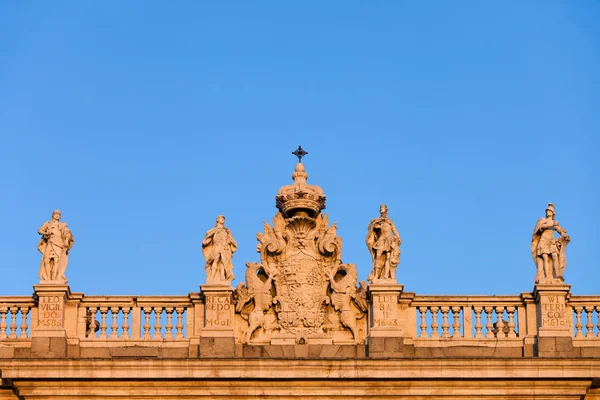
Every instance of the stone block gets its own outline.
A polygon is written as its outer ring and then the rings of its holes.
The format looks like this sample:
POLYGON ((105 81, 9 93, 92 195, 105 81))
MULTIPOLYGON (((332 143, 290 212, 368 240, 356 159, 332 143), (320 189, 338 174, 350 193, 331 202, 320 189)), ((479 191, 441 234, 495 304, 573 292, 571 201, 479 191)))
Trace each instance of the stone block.
POLYGON ((141 357, 154 358, 158 357, 160 348, 156 347, 128 346, 130 347, 119 347, 109 348, 109 352, 111 357, 141 357))
POLYGON ((108 348, 104 347, 100 348, 93 347, 89 348, 82 347, 80 350, 80 357, 83 358, 110 358, 111 356, 108 348))
POLYGON ((274 358, 283 358, 284 354, 283 349, 281 345, 268 345, 270 346, 265 346, 264 350, 267 355, 267 357, 274 358))
POLYGON ((67 352, 67 356, 70 358, 79 358, 80 354, 80 346, 76 344, 68 344, 67 352))
POLYGON ((33 337, 31 340, 31 358, 44 358, 48 357, 48 354, 50 350, 50 338, 46 337, 33 337))
POLYGON ((161 348, 158 357, 161 358, 177 358, 179 359, 188 357, 188 348, 179 348, 163 347, 165 348, 161 348))
POLYGON ((399 353, 403 352, 403 338, 397 337, 387 337, 385 338, 384 339, 384 344, 385 352, 392 353, 399 353))
POLYGON ((235 354, 235 342, 233 337, 202 337, 200 340, 200 348, 199 346, 200 357, 213 357, 220 358, 233 357, 235 354))
POLYGON ((374 353, 380 353, 385 351, 385 338, 383 337, 370 337, 368 340, 368 352, 369 354, 374 353))
MULTIPOLYGON (((581 349, 580 347, 581 356, 584 357, 596 357, 600 358, 600 347, 582 347, 581 349)), ((598 389, 599 391, 599 397, 600 395, 600 389, 598 389)))
POLYGON ((573 341, 571 337, 556 337, 555 340, 555 347, 556 351, 561 352, 567 352, 571 353, 573 350, 573 341))
POLYGON ((355 346, 356 356, 358 358, 365 358, 366 356, 366 346, 364 345, 357 345, 355 346))
POLYGON ((340 345, 338 351, 335 356, 337 358, 355 358, 356 356, 356 346, 352 345, 340 345))
POLYGON ((323 358, 334 358, 338 351, 340 346, 338 345, 326 345, 322 346, 321 351, 318 357, 323 358))
POLYGON ((281 345, 281 346, 283 353, 283 357, 286 358, 294 358, 295 356, 295 345, 281 345))
POLYGON ((15 348, 11 347, 0 347, 0 358, 11 358, 15 357, 15 348))
POLYGON ((23 347, 21 348, 17 348, 15 349, 14 358, 30 358, 31 356, 31 350, 32 349, 23 347))
POLYGON ((264 355, 265 351, 264 350, 264 346, 247 345, 243 345, 243 357, 248 358, 260 358, 264 355))
POLYGON ((308 358, 309 350, 310 345, 303 344, 301 345, 294 345, 294 354, 296 358, 308 358))
POLYGON ((321 354, 325 345, 312 345, 308 346, 308 357, 311 358, 317 358, 321 357, 321 354))

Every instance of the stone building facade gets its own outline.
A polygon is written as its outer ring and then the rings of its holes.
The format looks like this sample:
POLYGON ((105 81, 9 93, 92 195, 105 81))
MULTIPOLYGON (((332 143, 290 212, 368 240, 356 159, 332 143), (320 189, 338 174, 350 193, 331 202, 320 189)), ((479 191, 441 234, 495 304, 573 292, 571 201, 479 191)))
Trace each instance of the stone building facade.
POLYGON ((326 198, 321 187, 308 184, 304 165, 299 161, 293 174, 294 184, 282 187, 276 197, 277 214, 257 237, 260 263, 246 263, 245 280, 234 288, 232 257, 238 246, 221 215, 202 241, 207 279, 198 292, 180 296, 102 296, 72 292, 64 274, 74 239, 58 212, 40 228, 40 282, 34 286, 34 296, 0 297, 0 399, 142 399, 259 398, 414 399, 600 399, 600 296, 575 296, 562 278, 569 236, 554 220, 554 205, 549 205, 544 218, 537 222, 532 242, 532 257, 538 268, 533 291, 506 296, 478 295, 431 296, 412 293, 397 282, 395 272, 401 257, 401 238, 384 205, 369 226, 366 244, 372 255, 372 269, 367 282, 359 281, 355 264, 342 262, 342 241, 324 212, 326 198))

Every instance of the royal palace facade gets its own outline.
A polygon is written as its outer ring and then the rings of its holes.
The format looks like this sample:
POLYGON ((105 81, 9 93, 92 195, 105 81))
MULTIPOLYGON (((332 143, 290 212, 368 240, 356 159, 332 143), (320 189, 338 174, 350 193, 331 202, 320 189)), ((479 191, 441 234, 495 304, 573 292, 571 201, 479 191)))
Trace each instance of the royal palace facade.
POLYGON ((324 212, 326 198, 321 187, 308 184, 300 147, 292 184, 281 188, 276 197, 277 214, 257 237, 260 263, 245 263, 245 281, 232 288, 233 270, 232 257, 238 246, 222 215, 201 243, 206 262, 206 281, 197 292, 179 296, 129 296, 89 295, 70 290, 65 274, 74 238, 58 211, 39 228, 40 278, 32 296, 0 297, 0 399, 150 399, 259 398, 384 399, 600 399, 600 321, 600 296, 573 295, 563 278, 569 235, 554 221, 555 207, 549 203, 545 216, 536 223, 531 246, 537 272, 533 291, 509 295, 468 295, 434 296, 409 292, 396 280, 396 269, 400 262, 402 240, 385 206, 380 207, 380 216, 370 223, 366 242, 373 259, 367 282, 359 281, 356 266, 342 261, 342 241, 324 212))

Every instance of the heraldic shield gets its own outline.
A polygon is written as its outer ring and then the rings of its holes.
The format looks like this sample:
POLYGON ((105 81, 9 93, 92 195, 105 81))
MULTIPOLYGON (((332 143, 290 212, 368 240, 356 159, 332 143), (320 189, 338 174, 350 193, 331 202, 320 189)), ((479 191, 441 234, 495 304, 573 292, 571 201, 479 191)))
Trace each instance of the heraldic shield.
POLYGON ((275 299, 275 307, 282 333, 286 332, 295 335, 301 335, 322 334, 326 310, 325 305, 328 299, 326 295, 328 282, 322 267, 314 257, 301 250, 291 255, 281 266, 274 283, 278 295, 275 299))

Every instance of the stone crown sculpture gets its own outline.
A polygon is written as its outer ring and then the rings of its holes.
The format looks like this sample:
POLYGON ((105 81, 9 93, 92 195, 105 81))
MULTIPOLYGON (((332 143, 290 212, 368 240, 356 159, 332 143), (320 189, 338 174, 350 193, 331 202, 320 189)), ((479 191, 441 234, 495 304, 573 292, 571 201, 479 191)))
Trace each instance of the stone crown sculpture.
POLYGON ((282 213, 284 217, 290 217, 298 213, 302 213, 311 217, 315 217, 321 210, 325 209, 326 198, 321 187, 315 185, 311 185, 306 182, 308 177, 303 164, 298 162, 292 175, 294 184, 281 187, 276 197, 276 206, 282 213))

